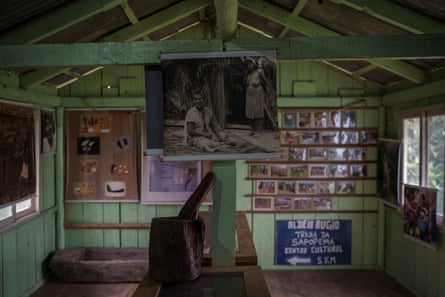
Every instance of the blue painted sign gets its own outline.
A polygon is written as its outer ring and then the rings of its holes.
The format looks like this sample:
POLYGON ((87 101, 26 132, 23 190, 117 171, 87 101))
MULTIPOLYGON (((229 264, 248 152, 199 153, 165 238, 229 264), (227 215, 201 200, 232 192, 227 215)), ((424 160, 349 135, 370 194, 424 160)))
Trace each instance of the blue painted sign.
POLYGON ((351 265, 351 234, 352 220, 277 220, 276 225, 276 265, 351 265))

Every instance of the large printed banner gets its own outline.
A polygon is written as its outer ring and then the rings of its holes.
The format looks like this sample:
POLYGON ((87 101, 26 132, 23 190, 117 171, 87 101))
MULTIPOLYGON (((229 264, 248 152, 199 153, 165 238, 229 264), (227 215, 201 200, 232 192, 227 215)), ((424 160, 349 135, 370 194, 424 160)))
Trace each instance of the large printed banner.
POLYGON ((161 61, 165 99, 164 110, 164 142, 163 159, 168 161, 201 160, 230 160, 279 157, 279 149, 276 88, 276 61, 275 52, 270 54, 251 52, 223 52, 221 53, 211 53, 167 54, 161 55, 161 61))
POLYGON ((351 265, 351 236, 352 220, 277 220, 276 225, 276 265, 351 265))

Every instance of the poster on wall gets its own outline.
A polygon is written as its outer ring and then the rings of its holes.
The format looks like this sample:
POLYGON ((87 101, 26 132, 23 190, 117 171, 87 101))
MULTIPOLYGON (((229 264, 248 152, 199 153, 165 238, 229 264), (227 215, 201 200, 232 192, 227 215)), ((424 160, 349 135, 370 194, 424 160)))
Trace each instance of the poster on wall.
MULTIPOLYGON (((184 204, 193 192, 198 186, 203 176, 208 172, 212 170, 212 163, 209 161, 165 161, 159 156, 146 155, 145 153, 141 158, 142 162, 141 171, 141 204, 176 204, 180 205, 184 204)), ((141 153, 146 148, 147 138, 151 136, 145 132, 146 125, 142 124, 142 130, 141 153)), ((202 204, 211 204, 213 199, 213 194, 210 190, 202 204)), ((146 123, 146 114, 141 114, 141 123, 146 123)))
POLYGON ((54 109, 48 109, 42 108, 41 111, 41 150, 42 154, 48 154, 56 152, 56 118, 54 109))
POLYGON ((138 196, 136 166, 136 128, 135 123, 136 119, 135 112, 128 110, 67 110, 66 115, 66 125, 67 129, 66 138, 66 175, 67 181, 65 189, 65 201, 138 201, 138 196))
POLYGON ((437 243, 436 234, 437 230, 436 217, 436 209, 437 189, 417 186, 408 184, 403 184, 403 204, 404 224, 403 231, 406 236, 412 239, 417 240, 430 246, 435 247, 437 243))
POLYGON ((168 161, 185 160, 229 160, 259 158, 272 158, 280 156, 280 150, 278 132, 276 86, 276 60, 275 53, 239 52, 224 52, 222 53, 173 54, 160 55, 164 87, 164 140, 163 159, 168 161))
POLYGON ((323 220, 276 220, 276 259, 275 263, 278 265, 351 265, 351 246, 352 220, 323 220))
POLYGON ((28 106, 9 104, 0 102, 0 206, 36 194, 36 170, 35 147, 35 129, 33 112, 33 108, 28 106))
POLYGON ((384 139, 380 138, 378 142, 378 155, 377 178, 377 192, 380 198, 387 203, 397 207, 401 204, 399 200, 400 178, 399 174, 400 170, 401 142, 400 140, 392 139, 384 139))

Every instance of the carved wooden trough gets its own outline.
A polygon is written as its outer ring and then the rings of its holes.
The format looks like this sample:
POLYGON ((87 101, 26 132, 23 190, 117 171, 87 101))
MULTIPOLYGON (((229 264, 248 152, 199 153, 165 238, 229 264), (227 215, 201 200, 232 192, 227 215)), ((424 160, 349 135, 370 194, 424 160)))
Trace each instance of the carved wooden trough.
POLYGON ((80 248, 64 249, 56 251, 50 261, 50 269, 56 275, 59 280, 66 282, 93 282, 97 283, 106 282, 137 282, 141 281, 148 271, 148 248, 103 248, 80 248))

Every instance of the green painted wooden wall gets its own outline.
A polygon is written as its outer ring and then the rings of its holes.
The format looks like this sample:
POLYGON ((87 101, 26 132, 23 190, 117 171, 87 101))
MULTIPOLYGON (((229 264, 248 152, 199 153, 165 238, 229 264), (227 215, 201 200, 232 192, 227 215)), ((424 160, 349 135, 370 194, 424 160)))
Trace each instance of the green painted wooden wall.
MULTIPOLYGON (((359 268, 384 269, 420 296, 435 297, 445 297, 445 250, 441 244, 437 250, 426 248, 404 238, 402 234, 402 214, 384 206, 378 200, 359 198, 355 200, 338 202, 340 207, 373 210, 377 213, 335 214, 277 214, 249 213, 248 218, 259 258, 259 263, 265 269, 297 269, 274 265, 274 235, 275 221, 279 219, 350 219, 353 223, 352 266, 343 268, 359 268)), ((57 248, 87 246, 138 246, 143 247, 148 245, 148 229, 63 229, 60 225, 65 214, 60 193, 60 178, 57 174, 63 156, 47 155, 40 158, 41 172, 40 203, 41 215, 0 233, 0 297, 26 296, 43 282, 47 257, 57 248)), ((130 97, 128 107, 143 107, 144 87, 143 68, 138 66, 115 66, 95 73, 60 90, 57 98, 53 90, 42 88, 24 91, 17 89, 17 79, 6 74, 0 74, 0 81, 4 86, 0 91, 0 98, 34 103, 38 106, 88 107, 81 98, 88 97, 100 107, 123 105, 119 96, 130 97)), ((301 62, 283 61, 278 64, 278 90, 281 106, 308 106, 314 102, 319 106, 338 106, 356 100, 340 95, 347 93, 374 94, 372 89, 364 90, 361 84, 324 64, 316 62, 301 62), (312 101, 316 96, 320 101, 312 101), (306 100, 300 96, 313 99, 306 100)), ((67 217, 71 223, 124 223, 128 222, 149 223, 154 216, 169 216, 178 214, 180 206, 150 206, 133 203, 73 203, 66 206, 67 217)), ((214 162, 220 185, 228 188, 218 190, 220 199, 229 199, 234 195, 237 210, 251 211, 251 199, 245 196, 253 190, 252 182, 247 180, 247 167, 244 161, 229 162, 214 162)), ((390 136, 395 133, 394 120, 391 125, 382 121, 385 111, 382 107, 378 115, 380 128, 390 136)), ((389 109, 391 120, 395 118, 399 108, 396 104, 389 109)), ((366 97, 367 104, 378 104, 380 97, 366 97)), ((441 98, 427 99, 427 105, 445 101, 441 98)), ((443 229, 438 238, 443 242, 443 229)), ((425 102, 419 93, 419 102, 425 102)), ((326 269, 332 267, 318 267, 315 269, 326 269)))

